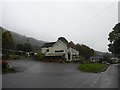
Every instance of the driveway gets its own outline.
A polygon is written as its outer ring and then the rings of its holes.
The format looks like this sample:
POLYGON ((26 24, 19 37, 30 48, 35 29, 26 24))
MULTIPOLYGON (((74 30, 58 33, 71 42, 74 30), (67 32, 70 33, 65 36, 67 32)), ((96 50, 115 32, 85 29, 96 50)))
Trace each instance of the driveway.
POLYGON ((14 67, 15 67, 18 72, 16 73, 3 74, 2 80, 3 78, 3 82, 2 84, 3 88, 117 88, 118 86, 118 70, 117 72, 118 66, 116 65, 111 65, 108 69, 107 71, 100 73, 87 73, 79 71, 77 68, 79 64, 71 63, 46 63, 37 61, 21 60, 13 60, 8 62, 13 66, 14 67))

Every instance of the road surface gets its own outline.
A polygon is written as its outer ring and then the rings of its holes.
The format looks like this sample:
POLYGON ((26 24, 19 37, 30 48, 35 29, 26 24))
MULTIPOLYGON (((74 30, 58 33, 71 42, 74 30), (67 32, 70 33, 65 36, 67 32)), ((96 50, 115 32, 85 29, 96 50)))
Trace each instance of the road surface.
POLYGON ((71 63, 46 63, 37 61, 13 60, 8 62, 15 67, 18 72, 16 73, 3 74, 2 80, 3 78, 3 82, 2 84, 3 88, 117 88, 118 86, 118 70, 117 72, 118 66, 116 65, 111 65, 107 70, 107 71, 100 73, 87 73, 79 71, 77 68, 79 64, 71 63))

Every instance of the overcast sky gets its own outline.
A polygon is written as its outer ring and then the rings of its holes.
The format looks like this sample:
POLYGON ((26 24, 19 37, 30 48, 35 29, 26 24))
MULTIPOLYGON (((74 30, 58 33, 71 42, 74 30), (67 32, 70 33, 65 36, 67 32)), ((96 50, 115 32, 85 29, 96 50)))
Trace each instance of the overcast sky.
POLYGON ((47 41, 56 41, 58 37, 62 36, 66 38, 68 41, 72 41, 71 40, 75 43, 82 43, 87 45, 94 49, 99 51, 103 51, 107 52, 108 46, 107 48, 108 42, 108 34, 112 29, 118 21, 118 5, 117 1, 113 0, 114 1, 110 0, 112 2, 78 2, 77 0, 73 1, 72 0, 64 2, 63 0, 58 2, 51 0, 51 2, 46 1, 42 2, 5 2, 1 4, 0 3, 0 7, 2 4, 2 17, 0 16, 2 19, 2 22, 0 22, 4 28, 18 33, 27 36, 35 38, 40 40, 47 41))

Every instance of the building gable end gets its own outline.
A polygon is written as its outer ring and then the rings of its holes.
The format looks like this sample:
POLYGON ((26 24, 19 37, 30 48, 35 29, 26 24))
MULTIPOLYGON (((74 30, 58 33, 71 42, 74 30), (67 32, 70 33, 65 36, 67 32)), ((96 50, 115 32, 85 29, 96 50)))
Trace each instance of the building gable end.
POLYGON ((59 43, 59 42, 63 44, 67 47, 67 45, 63 42, 61 40, 57 40, 56 43, 51 47, 53 47, 59 43))

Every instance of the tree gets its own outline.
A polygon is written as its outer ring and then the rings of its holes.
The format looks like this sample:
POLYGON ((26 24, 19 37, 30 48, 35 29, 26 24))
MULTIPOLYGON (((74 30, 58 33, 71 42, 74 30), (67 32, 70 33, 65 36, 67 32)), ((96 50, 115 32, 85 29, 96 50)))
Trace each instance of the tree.
POLYGON ((17 44, 16 46, 17 50, 24 51, 25 51, 25 48, 23 44, 17 44))
POLYGON ((103 56, 103 60, 101 61, 107 61, 108 63, 112 63, 111 56, 109 53, 107 53, 103 56))
POLYGON ((76 44, 76 49, 80 52, 78 53, 86 59, 88 59, 92 56, 93 56, 95 52, 94 51, 94 50, 83 44, 82 45, 78 44, 76 44))
POLYGON ((115 55, 119 57, 120 57, 120 23, 118 23, 118 25, 117 23, 113 29, 114 30, 109 33, 109 38, 107 39, 111 42, 110 43, 108 46, 109 48, 107 49, 115 55))
POLYGON ((32 51, 32 47, 30 43, 24 43, 24 47, 26 52, 28 52, 32 51))
POLYGON ((10 32, 8 31, 4 32, 2 34, 2 45, 3 49, 13 49, 14 47, 14 43, 13 38, 10 32))

